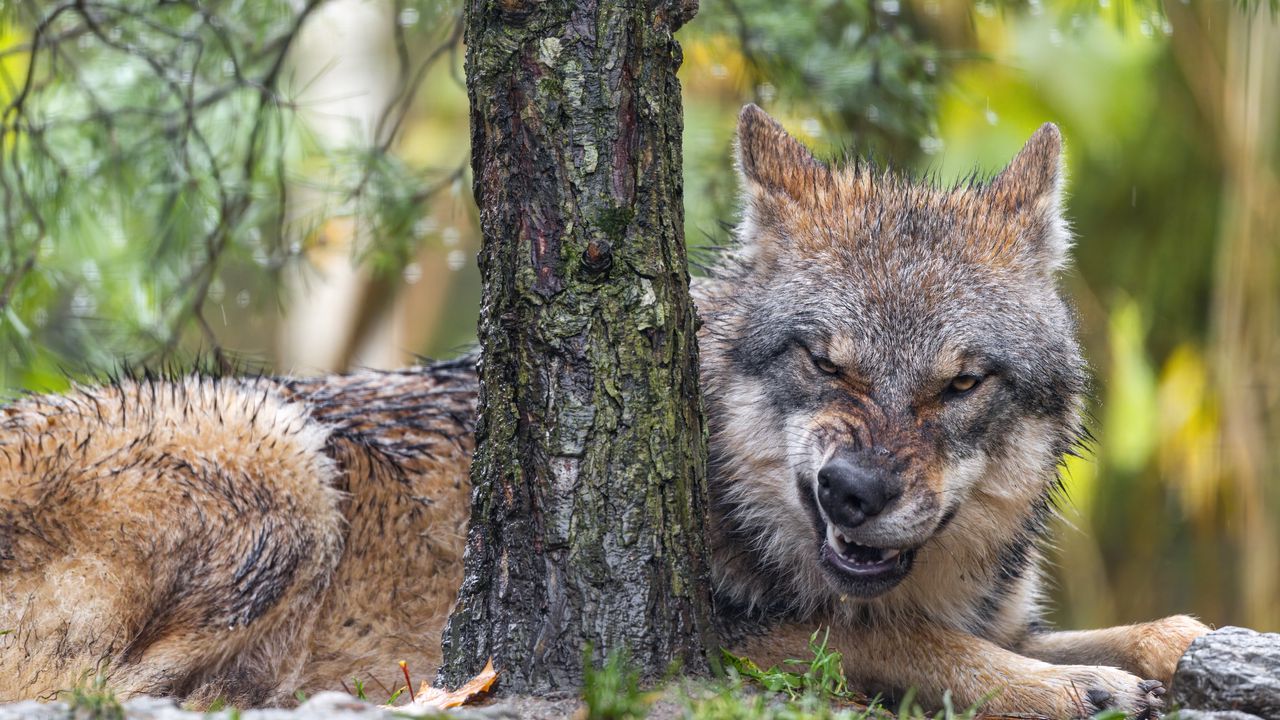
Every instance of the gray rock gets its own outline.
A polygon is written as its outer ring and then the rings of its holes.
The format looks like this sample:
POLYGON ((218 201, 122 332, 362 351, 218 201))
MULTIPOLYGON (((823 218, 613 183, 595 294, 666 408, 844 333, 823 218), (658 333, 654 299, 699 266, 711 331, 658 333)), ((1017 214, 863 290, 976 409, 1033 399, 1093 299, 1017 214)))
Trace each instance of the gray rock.
POLYGON ((1165 720, 1261 720, 1258 716, 1242 712, 1234 711, 1212 711, 1190 710, 1183 710, 1167 716, 1165 720))
MULTIPOLYGON (((1235 711, 1231 715, 1217 714, 1209 715, 1216 720, 1239 720, 1250 715, 1269 720, 1280 720, 1280 634, 1262 633, 1236 627, 1224 627, 1195 640, 1180 660, 1171 685, 1169 697, 1171 705, 1202 711, 1235 711)), ((1182 713, 1178 717, 1198 720, 1207 716, 1182 713)))
POLYGON ((66 720, 68 713, 66 705, 62 703, 44 703, 36 701, 24 701, 20 702, 0 705, 0 720, 66 720))

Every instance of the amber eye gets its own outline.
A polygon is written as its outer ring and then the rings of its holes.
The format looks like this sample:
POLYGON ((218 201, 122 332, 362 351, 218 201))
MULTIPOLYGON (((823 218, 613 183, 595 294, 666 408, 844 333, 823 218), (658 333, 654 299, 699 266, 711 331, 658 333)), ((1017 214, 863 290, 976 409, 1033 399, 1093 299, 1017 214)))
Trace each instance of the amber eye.
POLYGON ((952 379, 948 386, 948 391, 952 394, 958 395, 967 393, 977 387, 983 379, 977 375, 961 374, 952 379))
POLYGON ((829 375, 838 375, 842 370, 829 359, 815 354, 811 350, 809 354, 812 361, 817 368, 822 372, 829 375))

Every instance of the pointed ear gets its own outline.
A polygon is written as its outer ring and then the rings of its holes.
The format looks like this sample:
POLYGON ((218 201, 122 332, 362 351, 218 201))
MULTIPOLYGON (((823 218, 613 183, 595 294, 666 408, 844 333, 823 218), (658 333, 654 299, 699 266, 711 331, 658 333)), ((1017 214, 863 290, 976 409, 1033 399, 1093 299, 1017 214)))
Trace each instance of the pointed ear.
POLYGON ((786 132, 780 124, 756 105, 748 104, 740 111, 737 138, 737 164, 748 197, 754 199, 764 194, 798 199, 812 193, 815 175, 826 173, 826 167, 814 157, 806 147, 786 132))
POLYGON ((1031 137, 1019 153, 991 184, 992 203, 1019 216, 1026 224, 1028 231, 1025 240, 1033 245, 1029 250, 1048 263, 1050 270, 1056 270, 1064 264, 1071 244, 1070 234, 1063 213, 1064 165, 1062 134, 1054 123, 1045 123, 1031 137))

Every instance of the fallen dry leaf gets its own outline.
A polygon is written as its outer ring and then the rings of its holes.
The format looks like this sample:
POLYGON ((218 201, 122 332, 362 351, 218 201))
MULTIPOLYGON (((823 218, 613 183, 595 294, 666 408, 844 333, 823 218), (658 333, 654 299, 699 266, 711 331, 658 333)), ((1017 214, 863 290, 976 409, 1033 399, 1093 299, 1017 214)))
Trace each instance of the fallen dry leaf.
POLYGON ((383 707, 402 712, 407 711, 437 711, 457 707, 467 703, 476 697, 490 689, 497 677, 497 673, 490 658, 480 673, 454 691, 431 687, 425 680, 411 702, 402 706, 383 705, 383 707))

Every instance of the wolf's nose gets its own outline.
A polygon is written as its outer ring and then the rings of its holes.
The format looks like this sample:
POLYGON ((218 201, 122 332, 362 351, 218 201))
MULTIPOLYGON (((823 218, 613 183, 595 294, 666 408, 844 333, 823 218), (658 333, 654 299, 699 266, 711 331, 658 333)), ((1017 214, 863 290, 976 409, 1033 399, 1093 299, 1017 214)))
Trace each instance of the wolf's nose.
POLYGON ((824 465, 818 473, 818 498, 829 519, 835 524, 846 527, 854 527, 881 513, 900 493, 895 476, 887 470, 857 463, 838 455, 824 465))

